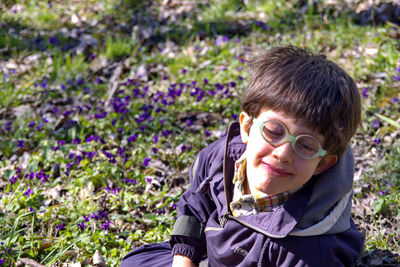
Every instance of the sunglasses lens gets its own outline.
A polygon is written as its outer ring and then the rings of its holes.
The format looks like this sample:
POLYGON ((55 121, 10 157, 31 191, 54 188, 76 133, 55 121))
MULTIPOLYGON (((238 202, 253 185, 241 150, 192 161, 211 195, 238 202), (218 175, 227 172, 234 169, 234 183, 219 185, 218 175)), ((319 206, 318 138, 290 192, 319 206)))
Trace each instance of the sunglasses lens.
POLYGON ((319 145, 318 141, 310 136, 304 135, 297 137, 295 144, 295 152, 300 156, 304 158, 311 158, 315 156, 318 153, 319 149, 319 145))
POLYGON ((268 121, 264 123, 264 125, 262 131, 264 137, 269 143, 273 144, 277 144, 284 139, 286 135, 286 131, 284 127, 280 123, 273 121, 268 121))

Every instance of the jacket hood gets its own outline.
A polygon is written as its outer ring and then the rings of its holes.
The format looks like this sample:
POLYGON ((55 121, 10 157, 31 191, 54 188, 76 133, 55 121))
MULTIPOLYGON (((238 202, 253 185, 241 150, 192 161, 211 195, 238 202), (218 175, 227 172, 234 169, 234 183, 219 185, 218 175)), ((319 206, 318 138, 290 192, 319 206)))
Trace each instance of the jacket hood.
MULTIPOLYGON (((336 164, 324 172, 311 178, 306 184, 281 206, 271 212, 265 212, 257 214, 257 216, 252 215, 236 217, 230 217, 257 231, 274 238, 282 238, 288 235, 305 236, 309 236, 325 234, 333 234, 346 231, 350 228, 351 208, 351 201, 354 171, 354 161, 352 152, 349 146, 344 155, 340 158, 336 164)), ((232 199, 233 189, 233 184, 232 180, 234 169, 234 163, 246 149, 246 145, 241 142, 239 123, 235 122, 229 127, 226 139, 226 143, 223 167, 226 203, 230 203, 232 199)), ((229 209, 229 205, 225 205, 225 209, 229 209)))

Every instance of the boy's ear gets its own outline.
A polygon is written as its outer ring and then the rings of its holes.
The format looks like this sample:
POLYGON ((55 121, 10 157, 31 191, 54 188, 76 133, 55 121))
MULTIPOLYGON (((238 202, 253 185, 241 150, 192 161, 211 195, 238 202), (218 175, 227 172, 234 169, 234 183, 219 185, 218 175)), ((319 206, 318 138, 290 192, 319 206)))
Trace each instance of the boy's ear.
POLYGON ((320 162, 317 167, 313 175, 316 175, 321 173, 325 171, 334 165, 338 160, 338 156, 336 155, 326 155, 320 162))
POLYGON ((247 128, 248 130, 248 124, 250 120, 250 116, 247 115, 247 113, 243 112, 242 111, 239 117, 240 129, 241 138, 243 143, 247 144, 249 136, 249 131, 246 131, 247 128))

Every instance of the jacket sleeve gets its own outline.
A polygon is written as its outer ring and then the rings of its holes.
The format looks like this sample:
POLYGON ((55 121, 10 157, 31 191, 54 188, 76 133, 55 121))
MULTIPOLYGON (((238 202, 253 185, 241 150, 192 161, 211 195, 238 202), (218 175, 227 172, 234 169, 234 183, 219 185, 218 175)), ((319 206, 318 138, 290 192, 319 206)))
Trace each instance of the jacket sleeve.
POLYGON ((328 260, 325 262, 330 262, 331 265, 327 266, 355 266, 358 259, 362 252, 363 248, 363 237, 361 233, 357 230, 355 224, 351 219, 351 227, 346 231, 341 233, 329 235, 322 235, 320 239, 320 248, 322 261, 328 260))
POLYGON ((207 181, 211 179, 213 170, 222 167, 222 160, 217 158, 220 158, 218 149, 215 149, 222 140, 220 140, 203 149, 196 158, 190 169, 189 178, 191 186, 181 197, 178 204, 178 217, 170 237, 170 243, 173 255, 181 255, 189 257, 197 265, 203 256, 207 255, 206 246, 204 231, 206 223, 210 215, 215 209, 215 205, 212 200, 208 190, 203 190, 207 181), (221 166, 217 166, 219 163, 221 166))
POLYGON ((264 252, 264 256, 262 266, 308 266, 312 267, 325 266, 323 267, 355 266, 358 258, 362 251, 363 245, 362 236, 352 222, 352 227, 343 233, 313 236, 288 236, 282 239, 272 239, 264 252))

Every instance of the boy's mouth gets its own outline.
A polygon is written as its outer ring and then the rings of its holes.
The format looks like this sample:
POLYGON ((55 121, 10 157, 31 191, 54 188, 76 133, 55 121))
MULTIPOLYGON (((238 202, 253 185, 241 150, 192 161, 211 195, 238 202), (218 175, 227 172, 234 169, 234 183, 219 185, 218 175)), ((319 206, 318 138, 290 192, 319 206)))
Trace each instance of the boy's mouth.
POLYGON ((276 176, 284 177, 287 176, 291 175, 291 173, 287 172, 284 170, 276 167, 272 165, 267 163, 263 163, 266 167, 268 172, 276 176))

